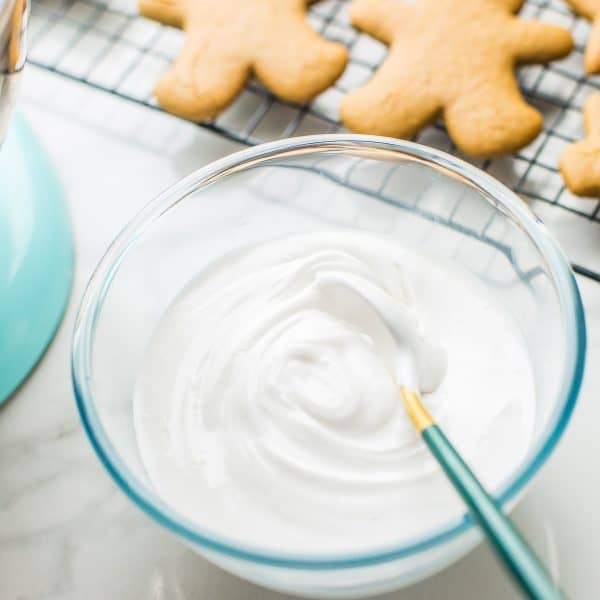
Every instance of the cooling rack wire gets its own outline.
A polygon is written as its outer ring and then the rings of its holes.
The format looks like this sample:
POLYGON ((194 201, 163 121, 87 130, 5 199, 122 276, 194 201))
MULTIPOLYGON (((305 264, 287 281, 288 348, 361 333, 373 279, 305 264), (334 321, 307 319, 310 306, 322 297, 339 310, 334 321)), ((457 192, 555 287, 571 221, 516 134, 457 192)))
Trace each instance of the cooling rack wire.
MULTIPOLYGON (((132 0, 34 0, 29 29, 29 63, 135 103, 159 110, 152 92, 155 81, 179 51, 184 37, 180 31, 140 17, 132 0)), ((532 205, 535 211, 555 222, 567 220, 573 231, 585 231, 585 236, 600 245, 600 201, 575 197, 566 190, 557 168, 559 156, 565 146, 582 136, 582 105, 589 94, 600 87, 600 77, 583 77, 582 58, 590 24, 575 16, 562 0, 527 0, 520 15, 566 26, 573 34, 577 48, 568 58, 545 66, 528 66, 519 70, 520 85, 528 100, 543 113, 545 121, 543 133, 531 144, 514 156, 473 162, 502 181, 532 205)), ((309 17, 311 24, 326 37, 344 43, 351 53, 348 68, 335 85, 306 106, 297 106, 279 101, 256 81, 251 81, 233 105, 212 122, 200 125, 232 140, 251 145, 288 136, 342 131, 337 109, 344 95, 367 80, 386 54, 386 47, 352 28, 348 19, 349 0, 323 0, 311 6, 309 17)), ((434 124, 417 136, 416 141, 457 154, 441 123, 434 124)), ((600 266, 596 266, 593 254, 582 251, 580 242, 575 258, 567 248, 577 272, 600 282, 600 266)), ((451 211, 445 217, 452 226, 451 211)), ((476 232, 477 237, 485 237, 485 232, 476 232)))

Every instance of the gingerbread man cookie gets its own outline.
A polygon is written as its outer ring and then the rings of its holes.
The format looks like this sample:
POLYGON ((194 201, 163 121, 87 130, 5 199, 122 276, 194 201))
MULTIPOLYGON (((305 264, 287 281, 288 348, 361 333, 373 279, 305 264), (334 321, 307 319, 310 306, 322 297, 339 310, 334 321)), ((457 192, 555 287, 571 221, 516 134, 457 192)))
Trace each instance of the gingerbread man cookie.
POLYGON ((560 161, 560 169, 568 189, 575 194, 583 196, 600 196, 600 93, 595 93, 589 97, 586 103, 584 113, 584 127, 587 135, 584 140, 568 146, 562 155, 560 161))
POLYGON ((541 130, 543 120, 539 112, 525 102, 520 93, 513 69, 517 64, 546 62, 567 55, 574 45, 570 33, 561 27, 534 21, 521 20, 514 16, 522 4, 522 0, 418 0, 411 4, 393 0, 353 0, 350 15, 354 25, 390 46, 389 55, 367 84, 349 94, 342 104, 342 120, 352 131, 408 138, 442 115, 449 133, 459 149, 472 156, 491 156, 513 152, 533 140, 541 130))
POLYGON ((195 121, 202 121, 212 118, 233 101, 252 72, 278 97, 291 102, 304 103, 334 83, 344 69, 347 61, 347 50, 343 45, 323 39, 311 28, 306 19, 306 7, 311 0, 140 0, 140 11, 143 16, 186 30, 186 38, 182 50, 169 70, 159 81, 155 91, 159 104, 170 112, 195 121))
POLYGON ((584 61, 585 70, 587 74, 594 74, 600 72, 600 0, 566 0, 577 13, 592 21, 592 27, 585 52, 584 61))

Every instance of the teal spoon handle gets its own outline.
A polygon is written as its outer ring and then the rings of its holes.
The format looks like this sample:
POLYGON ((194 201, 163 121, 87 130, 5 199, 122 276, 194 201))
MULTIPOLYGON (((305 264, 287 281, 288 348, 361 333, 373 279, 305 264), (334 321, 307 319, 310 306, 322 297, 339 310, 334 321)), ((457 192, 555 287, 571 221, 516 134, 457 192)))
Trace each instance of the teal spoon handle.
POLYGON ((421 431, 422 437, 454 486, 487 536, 499 556, 531 599, 536 600, 565 600, 565 597, 555 585, 535 554, 484 488, 444 434, 437 425, 430 425, 421 431))

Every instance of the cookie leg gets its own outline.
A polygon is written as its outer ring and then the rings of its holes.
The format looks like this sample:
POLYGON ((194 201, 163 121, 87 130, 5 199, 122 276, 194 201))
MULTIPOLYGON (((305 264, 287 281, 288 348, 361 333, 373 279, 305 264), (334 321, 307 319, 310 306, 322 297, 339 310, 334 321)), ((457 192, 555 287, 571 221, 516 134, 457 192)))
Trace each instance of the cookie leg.
POLYGON ((563 153, 560 159, 560 169, 568 189, 573 193, 580 196, 596 197, 600 196, 600 144, 594 142, 590 140, 583 141, 569 145, 563 153))
POLYGON ((584 140, 569 145, 562 154, 560 161, 560 168, 566 184, 571 192, 581 196, 593 196, 598 197, 600 193, 600 93, 593 93, 586 101, 584 112, 584 126, 587 136, 584 140))
POLYGON ((466 94, 460 96, 447 106, 444 112, 445 122, 450 135, 460 150, 472 157, 487 157, 511 153, 528 144, 539 134, 543 122, 540 113, 524 101, 518 89, 514 76, 510 73, 488 74, 488 79, 466 94))
POLYGON ((429 89, 425 72, 412 69, 407 65, 401 65, 390 56, 366 85, 348 94, 343 101, 341 108, 341 116, 346 127, 355 132, 403 138, 411 138, 421 129, 436 118, 441 109, 441 103, 429 89))
POLYGON ((250 71, 249 61, 243 56, 228 54, 223 44, 209 43, 195 37, 192 31, 170 70, 160 80, 154 92, 161 106, 171 113, 193 121, 204 121, 213 117, 233 101, 245 83, 250 71))
POLYGON ((509 12, 515 13, 519 11, 524 3, 525 0, 498 0, 498 4, 504 5, 509 12))
POLYGON ((267 44, 257 49, 254 58, 254 71, 258 78, 274 93, 281 99, 296 103, 305 103, 333 84, 343 71, 347 62, 347 49, 341 44, 321 39, 304 21, 298 21, 277 27, 278 31, 272 31, 267 44))

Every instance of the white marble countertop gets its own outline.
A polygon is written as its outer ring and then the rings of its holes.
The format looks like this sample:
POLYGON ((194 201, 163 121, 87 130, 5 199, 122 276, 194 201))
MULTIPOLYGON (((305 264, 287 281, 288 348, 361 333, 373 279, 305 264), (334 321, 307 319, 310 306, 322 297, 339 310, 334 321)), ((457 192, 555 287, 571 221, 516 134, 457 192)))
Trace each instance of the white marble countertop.
MULTIPOLYGON (((104 250, 126 221, 160 190, 190 171, 235 149, 235 145, 197 127, 68 82, 48 74, 31 70, 25 81, 20 106, 53 159, 67 192, 75 239, 77 267, 69 309, 55 339, 34 373, 0 412, 0 599, 5 600, 59 599, 244 600, 283 600, 284 596, 261 589, 220 571, 195 555, 133 506, 113 483, 93 453, 77 414, 69 377, 69 348, 74 316, 85 283, 104 250)), ((579 405, 560 445, 513 515, 573 600, 591 600, 600 596, 600 578, 597 571, 600 551, 600 474, 598 467, 600 407, 595 395, 600 388, 600 373, 593 368, 600 363, 600 284, 579 278, 587 315, 589 347, 586 375, 579 405)), ((428 581, 381 598, 409 600, 466 600, 470 599, 503 600, 519 597, 483 544, 464 559, 428 581)), ((600 237, 587 238, 590 253, 600 254, 600 237)), ((576 233, 551 222, 561 240, 576 233)))

